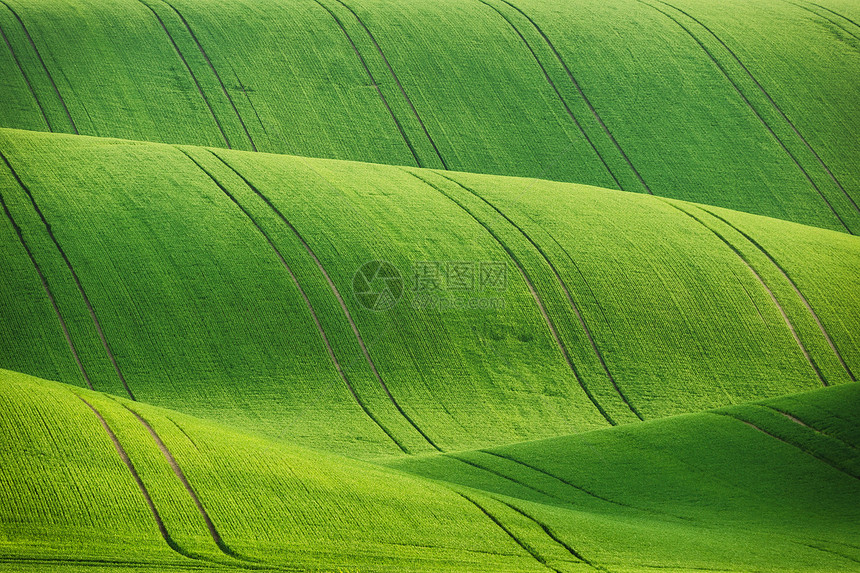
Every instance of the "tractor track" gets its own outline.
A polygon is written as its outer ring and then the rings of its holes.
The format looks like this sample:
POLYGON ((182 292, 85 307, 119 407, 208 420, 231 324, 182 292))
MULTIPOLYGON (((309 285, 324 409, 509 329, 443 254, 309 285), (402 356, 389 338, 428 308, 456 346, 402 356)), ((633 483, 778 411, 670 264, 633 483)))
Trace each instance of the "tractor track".
POLYGON ((212 154, 241 179, 258 196, 263 200, 299 240, 307 252, 311 257, 324 277, 338 302, 354 334, 365 359, 380 386, 401 416, 421 435, 426 442, 438 452, 443 451, 417 424, 405 411, 393 395, 380 374, 372 358, 352 316, 348 309, 340 292, 317 256, 305 239, 280 210, 255 186, 244 176, 216 153, 210 150, 212 154))
MULTIPOLYGON (((311 303, 309 298, 283 255, 266 232, 262 228, 253 217, 239 202, 231 192, 195 159, 181 148, 176 148, 184 154, 236 205, 265 239, 289 275, 302 297, 313 319, 319 334, 325 346, 330 359, 348 390, 362 411, 405 453, 410 453, 407 448, 396 439, 393 435, 370 411, 358 395, 351 383, 345 371, 334 353, 333 348, 311 303)), ((216 158, 221 160, 213 153, 216 158)))
POLYGON ((21 63, 2 27, 0 27, 0 33, 14 60, 16 65, 22 76, 43 118, 47 127, 50 132, 54 131, 42 105, 39 100, 29 78, 25 72, 21 63))
POLYGON ((50 224, 43 214, 30 190, 24 183, 14 169, 6 156, 0 150, 0 157, 7 166, 18 184, 25 192, 29 198, 32 205, 45 227, 48 234, 64 261, 84 301, 106 353, 113 367, 125 390, 132 400, 136 399, 118 365, 114 355, 111 350, 101 325, 97 317, 92 304, 84 289, 81 281, 65 252, 54 234, 50 224))
MULTIPOLYGON (((487 231, 487 232, 508 255, 517 268, 523 278, 545 321, 557 345, 580 387, 595 407, 610 425, 618 425, 595 398, 582 379, 565 345, 561 339, 554 324, 547 311, 529 275, 517 257, 506 243, 501 240, 488 226, 463 205, 440 187, 409 170, 404 169, 404 171, 435 190, 455 204, 487 231)), ((446 180, 452 181, 446 177, 446 180)))
MULTIPOLYGON (((682 29, 696 42, 735 90, 749 109, 792 161, 797 168, 802 172, 805 178, 825 203, 847 233, 854 234, 809 174, 796 157, 788 148, 786 144, 766 121, 754 106, 725 68, 716 58, 713 54, 693 32, 676 18, 667 12, 644 0, 636 0, 662 14, 674 22, 682 29)), ((685 14, 686 13, 660 0, 653 0, 685 14)), ((714 36, 717 40, 721 42, 719 38, 714 36)), ((738 60, 739 64, 743 67, 742 63, 738 60)))

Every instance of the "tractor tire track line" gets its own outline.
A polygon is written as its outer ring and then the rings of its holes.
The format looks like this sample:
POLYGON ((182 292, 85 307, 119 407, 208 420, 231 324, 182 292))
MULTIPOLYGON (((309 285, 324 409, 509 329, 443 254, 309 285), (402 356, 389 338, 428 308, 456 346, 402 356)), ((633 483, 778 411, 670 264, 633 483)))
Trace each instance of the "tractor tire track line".
POLYGON ((454 454, 448 454, 448 457, 474 468, 496 476, 532 491, 558 500, 568 504, 572 502, 559 496, 537 488, 517 479, 504 474, 500 472, 454 454))
POLYGON ((763 118, 734 80, 730 76, 722 64, 714 57, 712 53, 697 36, 692 33, 684 24, 667 12, 643 0, 636 0, 662 14, 674 22, 688 34, 700 47, 732 86, 750 110, 789 157, 797 168, 802 172, 805 178, 816 191, 843 227, 849 234, 853 234, 839 214, 806 170, 770 125, 763 118))
POLYGON ((451 490, 475 507, 488 518, 520 547, 540 564, 557 573, 561 573, 560 571, 548 565, 544 559, 532 548, 524 541, 520 539, 496 517, 476 501, 470 497, 456 490, 451 490))
POLYGON ((403 97, 408 104, 428 140, 433 148, 436 155, 445 170, 449 169, 436 144, 430 134, 425 124, 412 101, 405 90, 388 59, 385 55, 376 39, 368 27, 353 9, 341 0, 334 0, 346 8, 355 18, 365 31, 375 47, 378 53, 384 62, 401 93, 403 97))
POLYGON ((544 66, 539 59, 531 45, 517 27, 512 23, 510 19, 494 6, 483 0, 477 0, 497 13, 503 19, 507 22, 524 44, 543 73, 544 77, 555 93, 557 98, 564 108, 567 114, 595 153, 619 189, 624 190, 622 185, 606 161, 600 153, 592 140, 585 131, 580 123, 570 108, 544 66))
POLYGON ((798 297, 803 303, 814 319, 819 329, 842 366, 845 369, 852 381, 857 381, 856 377, 845 361, 817 314, 799 288, 786 271, 764 247, 749 235, 727 220, 709 209, 702 207, 698 207, 721 221, 738 232, 767 257, 780 272, 789 283, 798 297))
POLYGON ((843 19, 854 25, 855 27, 860 28, 860 24, 838 12, 835 11, 822 5, 818 4, 814 2, 807 2, 833 14, 838 17, 843 19))
POLYGON ((807 148, 814 156, 818 162, 824 169, 832 180, 858 212, 860 212, 860 208, 854 200, 847 192, 843 186, 813 147, 801 133, 796 126, 788 117, 781 108, 743 62, 729 46, 707 26, 698 19, 685 11, 670 4, 662 0, 654 0, 660 3, 670 7, 685 15, 700 25, 724 47, 735 61, 738 63, 747 75, 755 84, 773 107, 807 148))
POLYGON ((833 550, 818 546, 804 543, 796 542, 799 544, 812 549, 837 556, 848 561, 856 563, 860 563, 860 559, 855 558, 838 552, 833 550))
POLYGON ((472 189, 441 173, 440 176, 457 185, 485 203, 500 215, 522 235, 537 251, 554 274, 557 281, 564 292, 568 301, 588 339, 592 349, 599 361, 603 370, 616 392, 631 412, 641 421, 645 419, 630 402, 618 385, 614 377, 611 373, 600 350, 597 345, 592 334, 579 309, 572 297, 566 283, 555 266, 540 246, 518 225, 508 216, 492 203, 472 189))
POLYGON ((763 287, 780 313, 783 319, 790 331, 795 341, 819 379, 824 386, 829 386, 829 384, 815 361, 801 340, 793 324, 773 292, 768 285, 737 248, 728 241, 724 236, 697 217, 674 204, 665 200, 664 202, 694 220, 702 226, 707 229, 733 251, 738 258, 744 263, 747 268, 763 287))
POLYGON ((65 252, 54 234, 51 226, 43 214, 30 190, 21 179, 5 155, 0 151, 0 156, 11 172, 18 184, 27 194, 34 209, 45 227, 48 234, 64 261, 84 301, 106 353, 114 369, 124 388, 132 400, 136 399, 119 367, 94 310, 93 306, 83 287, 82 283, 65 252))
POLYGON ((165 4, 173 10, 173 11, 180 19, 201 53, 218 82, 224 94, 229 102, 241 125, 248 139, 253 151, 257 151, 256 146, 243 119, 219 74, 213 64, 211 60, 188 22, 175 6, 166 0, 160 0, 165 4))
POLYGON ((228 64, 237 82, 237 84, 240 88, 244 95, 246 100, 254 113, 263 132, 268 137, 268 132, 261 118, 248 93, 249 90, 242 83, 235 69, 232 64, 231 65, 228 60, 228 64))
POLYGON ((22 229, 17 225, 1 193, 0 195, 0 202, 6 215, 13 227, 18 237, 19 241, 25 250, 41 282, 43 288, 54 310, 68 345, 78 367, 88 387, 92 390, 93 386, 70 335, 66 322, 63 318, 54 296, 50 289, 45 276, 25 240, 23 236, 22 229))
POLYGON ((558 536, 549 526, 539 521, 531 515, 519 508, 509 503, 498 498, 494 498, 500 503, 534 523, 551 539, 557 544, 566 550, 573 557, 583 563, 595 569, 606 571, 603 568, 595 565, 558 536))
POLYGON ((162 537, 169 547, 175 552, 185 557, 199 561, 203 559, 179 547, 170 535, 162 518, 158 510, 155 505, 150 493, 143 482, 133 463, 115 434, 99 411, 89 402, 80 395, 75 394, 96 416, 113 444, 121 459, 128 469, 142 494, 155 520, 159 531, 162 537))
POLYGON ((544 40, 555 56, 565 71, 568 77, 600 126, 604 132, 624 159, 628 166, 648 193, 653 195, 653 192, 647 184, 626 153, 606 125, 585 93, 556 48, 544 32, 531 17, 518 7, 507 0, 500 0, 524 16, 532 25, 544 40))
MULTIPOLYGON (((797 3, 786 0, 786 2, 829 22, 840 29, 847 34, 860 41, 860 36, 856 35, 841 24, 827 16, 816 11, 810 8, 797 3)), ((809 3, 812 5, 817 6, 832 13, 832 11, 813 3, 809 3)))
POLYGON ((75 134, 79 134, 77 127, 63 98, 34 41, 23 21, 16 11, 4 0, 0 1, 14 16, 19 23, 29 43, 33 49, 62 106, 75 134))
POLYGON ((47 126, 49 131, 53 132, 54 131, 42 105, 39 100, 29 78, 25 72, 21 63, 2 27, 0 27, 0 33, 14 60, 16 65, 20 72, 47 126))
POLYGON ((405 411, 393 395, 380 374, 374 362, 351 314, 340 292, 317 256, 305 239, 280 210, 255 186, 243 175, 212 150, 210 151, 213 155, 245 182, 248 187, 263 200, 299 240, 307 252, 311 257, 324 277, 338 302, 354 334, 365 359, 380 386, 401 416, 421 435, 428 444, 438 451, 443 451, 417 424, 405 411))
POLYGON ((530 277, 518 258, 506 243, 501 240, 491 229, 460 202, 435 184, 411 171, 404 169, 404 171, 434 189, 455 204, 486 230, 495 241, 508 255, 517 268, 523 278, 545 321, 553 337, 567 364, 574 375, 580 387, 595 407, 610 425, 618 425, 615 421, 598 402, 584 383, 578 371, 557 331, 555 326, 546 309, 530 277))
POLYGON ((654 515, 687 521, 695 521, 691 518, 672 514, 650 509, 640 507, 606 498, 575 484, 530 464, 521 461, 515 458, 487 450, 477 450, 482 453, 500 458, 517 464, 553 479, 598 500, 618 506, 649 514, 654 515))
POLYGON ((231 148, 228 138, 211 104, 205 94, 200 83, 189 65, 185 57, 165 25, 162 19, 154 9, 143 0, 137 0, 153 14, 168 38, 175 52, 179 57, 198 90, 199 93, 217 126, 225 143, 227 148, 231 148))
POLYGON ((722 412, 710 412, 711 414, 733 419, 755 429, 764 434, 770 437, 796 449, 833 468, 842 473, 854 479, 860 480, 860 476, 855 475, 840 467, 830 460, 817 454, 813 451, 779 437, 761 428, 753 423, 728 413, 722 412))
POLYGON ((176 148, 183 153, 236 205, 265 239, 289 275, 304 301, 312 317, 318 332, 325 346, 330 359, 341 379, 360 408, 405 454, 410 452, 392 435, 370 411, 358 395, 336 356, 332 346, 312 305, 305 291, 283 255, 266 232, 262 228, 254 218, 224 186, 207 170, 190 155, 181 149, 176 148))
POLYGON ((398 130, 402 138, 406 144, 418 167, 424 167, 421 162, 413 145, 407 136, 404 129, 394 113, 372 73, 367 63, 341 21, 321 0, 313 0, 319 5, 332 17, 351 46, 353 51, 359 60, 376 91, 398 130))
POLYGON ((759 405, 762 407, 778 413, 789 420, 815 433, 830 439, 836 440, 851 449, 860 451, 859 447, 829 433, 821 430, 801 420, 788 412, 771 405, 759 405))
POLYGON ((255 561, 239 555, 226 544, 203 505, 175 458, 161 438, 148 421, 138 413, 121 402, 117 402, 140 422, 148 432, 167 461, 175 475, 181 483, 197 508, 206 525, 207 529, 216 545, 225 556, 243 561, 255 561))

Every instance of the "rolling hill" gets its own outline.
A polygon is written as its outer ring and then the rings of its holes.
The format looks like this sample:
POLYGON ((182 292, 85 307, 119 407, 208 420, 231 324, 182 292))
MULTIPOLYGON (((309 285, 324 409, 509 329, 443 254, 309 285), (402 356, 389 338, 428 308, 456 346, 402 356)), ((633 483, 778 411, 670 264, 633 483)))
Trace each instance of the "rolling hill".
POLYGON ((860 237, 860 9, 849 1, 631 0, 0 0, 0 569, 16 571, 225 570, 455 572, 860 571, 860 237))

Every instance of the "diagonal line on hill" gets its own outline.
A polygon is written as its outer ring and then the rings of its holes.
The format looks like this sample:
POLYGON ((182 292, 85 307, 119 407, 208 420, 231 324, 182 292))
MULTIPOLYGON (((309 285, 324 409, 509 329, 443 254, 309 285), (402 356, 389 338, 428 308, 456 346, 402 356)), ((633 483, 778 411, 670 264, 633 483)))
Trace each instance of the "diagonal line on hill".
POLYGON ((93 306, 80 280, 69 259, 56 237, 50 224, 39 207, 30 189, 26 186, 5 155, 0 150, 0 157, 9 169, 18 184, 28 196, 31 204, 38 215, 48 234, 66 265, 88 310, 104 349, 114 369, 124 388, 132 400, 136 399, 119 367, 98 319, 93 306))
POLYGON ((402 170, 434 189, 455 204, 479 224, 510 257, 520 273, 540 311, 549 330, 570 369, 573 373, 579 385, 588 398, 608 423, 614 426, 616 422, 596 399, 584 383, 575 365, 558 333, 554 323, 547 312, 543 302, 530 277, 518 258, 506 243, 501 240, 489 227, 461 203, 437 185, 407 169, 402 170))
POLYGON ((360 408, 404 453, 410 453, 406 447, 399 441, 393 435, 369 409, 357 393, 336 356, 319 318, 306 293, 295 274, 280 251, 269 236, 258 223, 254 217, 246 210, 229 190, 195 159, 181 148, 176 148, 181 152, 197 166, 242 212, 264 238, 279 260, 304 300, 305 304, 311 315, 331 361, 341 379, 360 408))
POLYGON ((375 363, 370 355, 366 344, 339 290, 314 251, 296 228, 274 204, 270 199, 266 196, 243 175, 228 163, 214 151, 210 150, 212 154, 241 179, 259 197, 266 203, 278 217, 292 232, 296 236, 315 263, 325 279, 338 302, 355 336, 361 350, 378 383, 401 416, 421 435, 428 444, 438 451, 443 451, 417 424, 405 411, 393 395, 378 370, 375 363))
POLYGON ((27 86, 29 91, 32 96, 49 131, 53 132, 53 129, 43 107, 36 94, 35 90, 20 61, 2 27, 0 27, 0 34, 9 50, 11 55, 27 86))

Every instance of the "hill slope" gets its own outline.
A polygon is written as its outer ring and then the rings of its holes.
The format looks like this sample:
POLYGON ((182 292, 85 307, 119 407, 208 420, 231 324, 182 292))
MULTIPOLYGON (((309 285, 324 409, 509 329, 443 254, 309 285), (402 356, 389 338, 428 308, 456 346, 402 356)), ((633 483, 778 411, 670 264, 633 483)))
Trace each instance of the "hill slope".
POLYGON ((439 481, 239 433, 182 414, 78 388, 0 370, 1 429, 6 438, 0 457, 7 477, 0 491, 0 562, 22 572, 50 568, 66 571, 124 567, 168 569, 252 569, 399 571, 581 571, 722 570, 815 571, 856 570, 860 555, 857 544, 860 493, 856 427, 860 386, 853 384, 713 413, 705 413, 479 452, 425 456, 394 465, 439 481), (748 416, 763 430, 755 429, 735 419, 748 416))
POLYGON ((561 183, 81 137, 5 130, 0 133, 3 261, 0 320, 10 335, 0 362, 10 368, 167 407, 313 447, 369 457, 489 446, 668 416, 852 381, 860 368, 860 312, 855 304, 860 274, 860 240, 845 234, 681 202, 561 183), (373 292, 401 297, 391 309, 374 308, 373 292), (363 264, 388 260, 388 279, 363 264))
POLYGON ((610 0, 559 3, 542 0, 422 0, 403 2, 372 0, 218 0, 5 0, 0 7, 2 99, 0 126, 311 156, 560 180, 672 197, 854 233, 860 232, 859 82, 860 30, 851 4, 728 0, 715 4, 701 0, 610 0))

